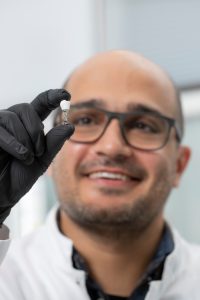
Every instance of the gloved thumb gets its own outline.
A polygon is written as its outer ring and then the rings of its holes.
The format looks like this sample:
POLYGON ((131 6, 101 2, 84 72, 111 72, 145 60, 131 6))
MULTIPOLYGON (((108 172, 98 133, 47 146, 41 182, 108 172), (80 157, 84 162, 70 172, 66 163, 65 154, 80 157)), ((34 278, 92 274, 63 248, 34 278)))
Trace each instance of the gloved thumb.
POLYGON ((55 156, 59 151, 65 142, 67 140, 68 140, 73 133, 75 129, 73 125, 71 124, 63 124, 65 125, 60 125, 53 128, 47 133, 46 138, 46 148, 45 152, 41 158, 42 162, 46 167, 47 168, 52 161, 55 156))

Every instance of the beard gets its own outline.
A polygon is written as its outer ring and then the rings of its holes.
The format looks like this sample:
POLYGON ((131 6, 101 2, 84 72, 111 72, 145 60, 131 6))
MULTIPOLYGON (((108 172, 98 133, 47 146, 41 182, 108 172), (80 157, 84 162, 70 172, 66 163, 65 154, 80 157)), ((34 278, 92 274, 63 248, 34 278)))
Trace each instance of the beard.
MULTIPOLYGON (((132 199, 129 203, 122 203, 118 206, 111 208, 100 208, 95 205, 84 203, 81 199, 77 192, 68 192, 65 196, 66 201, 61 201, 61 208, 70 219, 82 228, 95 234, 99 234, 104 237, 117 239, 128 236, 136 237, 146 230, 150 225, 163 211, 166 200, 170 193, 171 189, 171 182, 165 172, 159 172, 158 176, 156 176, 157 180, 153 185, 147 195, 142 195, 136 199, 132 199)), ((103 195, 112 197, 113 194, 117 194, 114 196, 124 197, 112 189, 101 188, 100 190, 103 195)))

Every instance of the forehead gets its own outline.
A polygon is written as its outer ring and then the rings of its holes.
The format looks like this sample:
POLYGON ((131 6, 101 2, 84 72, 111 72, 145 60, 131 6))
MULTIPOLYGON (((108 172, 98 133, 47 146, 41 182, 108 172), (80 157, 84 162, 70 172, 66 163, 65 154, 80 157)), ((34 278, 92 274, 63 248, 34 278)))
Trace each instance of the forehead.
POLYGON ((102 57, 90 61, 83 65, 73 73, 66 87, 71 94, 72 98, 71 100, 73 104, 78 103, 92 99, 100 99, 104 108, 117 111, 127 111, 135 105, 141 104, 156 110, 166 115, 173 117, 175 117, 175 95, 173 85, 163 71, 149 61, 132 60, 128 57, 120 56, 112 57, 102 57))

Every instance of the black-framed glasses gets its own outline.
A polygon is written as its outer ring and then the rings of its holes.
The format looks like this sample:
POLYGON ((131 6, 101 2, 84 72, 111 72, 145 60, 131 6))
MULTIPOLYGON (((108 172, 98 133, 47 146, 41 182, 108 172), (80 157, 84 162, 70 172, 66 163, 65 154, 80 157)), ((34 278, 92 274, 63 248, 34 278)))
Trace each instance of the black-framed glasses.
POLYGON ((152 151, 157 150, 165 146, 168 141, 171 129, 173 127, 175 128, 177 141, 180 142, 181 138, 181 133, 177 123, 174 119, 165 116, 153 111, 148 112, 139 111, 124 113, 109 111, 83 103, 75 105, 71 105, 70 111, 67 120, 75 126, 75 132, 69 140, 80 143, 92 143, 98 141, 104 133, 111 120, 116 119, 119 121, 121 132, 122 135, 127 144, 134 148, 141 150, 152 151))

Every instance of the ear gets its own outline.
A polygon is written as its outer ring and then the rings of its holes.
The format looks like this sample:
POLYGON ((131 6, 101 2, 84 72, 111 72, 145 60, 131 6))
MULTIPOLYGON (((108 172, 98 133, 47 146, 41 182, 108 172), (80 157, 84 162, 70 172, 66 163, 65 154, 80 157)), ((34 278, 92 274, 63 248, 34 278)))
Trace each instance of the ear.
POLYGON ((185 146, 179 146, 177 159, 176 164, 176 174, 174 182, 174 187, 177 187, 179 185, 180 179, 185 169, 188 164, 189 160, 191 156, 191 149, 189 147, 185 146))

